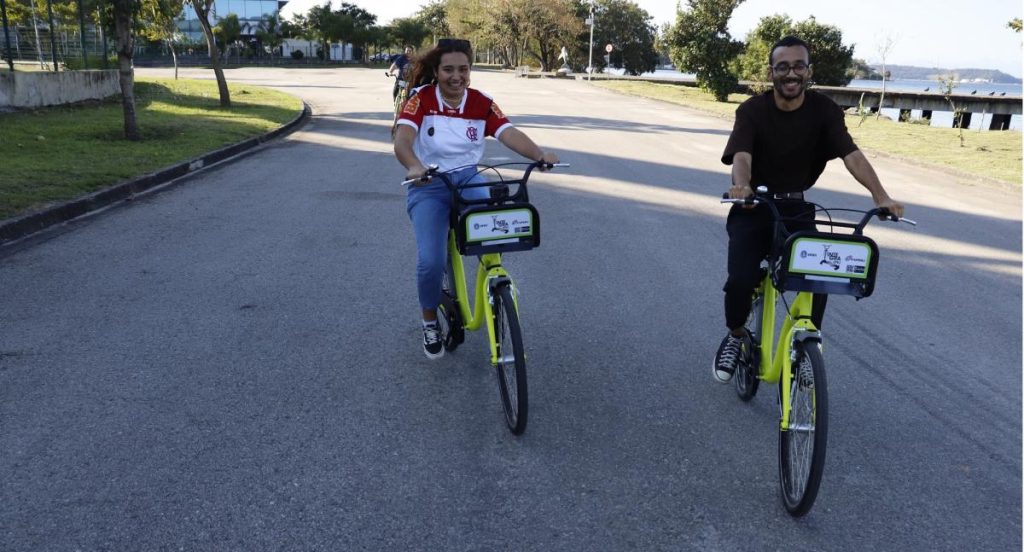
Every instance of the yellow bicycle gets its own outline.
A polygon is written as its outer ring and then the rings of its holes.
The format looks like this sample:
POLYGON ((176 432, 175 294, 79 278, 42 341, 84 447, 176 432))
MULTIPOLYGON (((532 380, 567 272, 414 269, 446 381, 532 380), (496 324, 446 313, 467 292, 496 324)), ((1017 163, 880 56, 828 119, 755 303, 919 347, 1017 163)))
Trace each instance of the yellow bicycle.
MULTIPOLYGON (((533 170, 539 168, 566 167, 570 165, 535 162, 476 166, 478 178, 470 178, 467 183, 454 183, 449 174, 432 168, 423 179, 438 177, 452 192, 447 268, 442 284, 443 294, 438 314, 446 351, 453 351, 463 342, 466 330, 474 331, 486 326, 489 343, 491 365, 496 369, 499 391, 507 425, 513 434, 518 435, 525 431, 528 414, 528 394, 525 350, 519 315, 518 292, 513 280, 502 264, 502 253, 534 249, 540 244, 540 216, 529 200, 527 183, 533 170), (462 256, 479 256, 479 260, 471 304, 462 256), (499 171, 511 166, 526 166, 517 178, 505 178, 499 171), (485 197, 474 198, 471 189, 487 189, 485 197)), ((409 185, 417 180, 403 182, 409 185)))
POLYGON ((852 295, 858 299, 870 296, 874 289, 879 253, 874 241, 863 235, 863 229, 873 217, 916 225, 915 221, 895 217, 885 210, 816 209, 816 213, 824 213, 829 219, 814 221, 818 227, 829 227, 830 232, 807 230, 785 235, 783 218, 763 185, 751 198, 733 199, 723 196, 723 203, 766 204, 773 213, 775 245, 762 268, 762 280, 754 292, 751 312, 747 325, 749 333, 742 346, 734 377, 736 392, 741 400, 748 401, 754 397, 761 381, 778 385, 779 425, 779 470, 782 499, 786 509, 794 517, 802 516, 810 510, 816 498, 823 473, 828 429, 828 402, 821 333, 811 320, 813 293, 852 295), (798 292, 783 318, 780 332, 776 335, 776 306, 786 291, 798 292), (832 221, 832 213, 841 211, 863 214, 859 223, 832 221), (836 227, 852 229, 852 233, 836 233, 836 227))

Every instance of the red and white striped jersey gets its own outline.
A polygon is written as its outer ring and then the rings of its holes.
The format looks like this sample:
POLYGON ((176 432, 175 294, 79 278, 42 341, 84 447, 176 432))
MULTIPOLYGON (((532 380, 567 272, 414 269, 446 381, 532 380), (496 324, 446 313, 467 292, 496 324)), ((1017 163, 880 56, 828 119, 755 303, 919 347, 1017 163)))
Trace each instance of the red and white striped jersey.
POLYGON ((490 97, 476 89, 468 88, 458 109, 448 108, 442 101, 437 85, 426 85, 416 89, 413 96, 406 102, 397 122, 414 128, 418 133, 413 148, 416 155, 424 165, 436 164, 441 172, 468 165, 475 165, 481 160, 485 149, 484 138, 488 136, 499 137, 501 133, 512 125, 490 97))

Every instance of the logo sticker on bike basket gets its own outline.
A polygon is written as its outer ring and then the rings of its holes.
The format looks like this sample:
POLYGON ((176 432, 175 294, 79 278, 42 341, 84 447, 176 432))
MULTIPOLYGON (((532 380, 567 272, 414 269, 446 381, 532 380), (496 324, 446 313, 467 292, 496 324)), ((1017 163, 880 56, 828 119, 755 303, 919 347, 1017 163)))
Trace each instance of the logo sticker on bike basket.
POLYGON ((812 275, 820 275, 854 279, 868 279, 872 256, 872 249, 869 244, 857 241, 846 241, 807 237, 794 240, 790 251, 788 272, 812 275))
POLYGON ((465 242, 487 242, 532 236, 534 230, 533 213, 528 209, 511 209, 507 210, 473 212, 465 217, 465 242))

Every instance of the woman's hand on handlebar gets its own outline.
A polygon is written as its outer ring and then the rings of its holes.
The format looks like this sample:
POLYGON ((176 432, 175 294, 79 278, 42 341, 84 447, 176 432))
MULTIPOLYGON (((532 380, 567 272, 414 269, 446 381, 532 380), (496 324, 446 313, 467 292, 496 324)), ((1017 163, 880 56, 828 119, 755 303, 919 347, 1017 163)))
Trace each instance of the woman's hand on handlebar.
POLYGON ((429 182, 429 174, 431 169, 421 164, 416 164, 408 169, 406 177, 406 182, 413 181, 411 185, 423 185, 429 182))
POLYGON ((541 158, 537 160, 539 170, 544 171, 548 170, 554 165, 559 163, 560 161, 558 157, 555 153, 551 152, 542 152, 541 158))

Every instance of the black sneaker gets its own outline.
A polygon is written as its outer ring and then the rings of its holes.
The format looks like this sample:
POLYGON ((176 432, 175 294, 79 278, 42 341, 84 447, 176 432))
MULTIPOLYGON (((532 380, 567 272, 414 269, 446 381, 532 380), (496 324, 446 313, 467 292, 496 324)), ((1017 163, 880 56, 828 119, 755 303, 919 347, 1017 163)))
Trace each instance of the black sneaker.
POLYGON ((731 331, 722 341, 720 346, 716 354, 713 364, 713 375, 715 380, 720 383, 726 384, 730 382, 734 374, 738 360, 744 346, 744 338, 733 336, 731 331))
POLYGON ((441 358, 444 354, 443 339, 442 333, 437 322, 423 325, 423 346, 425 354, 429 359, 434 360, 441 358))

